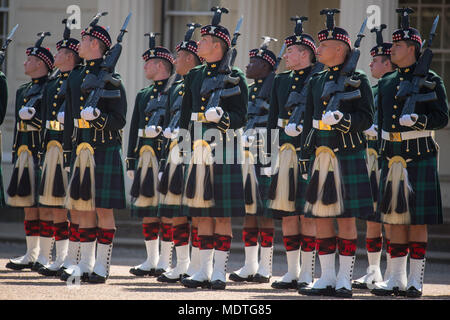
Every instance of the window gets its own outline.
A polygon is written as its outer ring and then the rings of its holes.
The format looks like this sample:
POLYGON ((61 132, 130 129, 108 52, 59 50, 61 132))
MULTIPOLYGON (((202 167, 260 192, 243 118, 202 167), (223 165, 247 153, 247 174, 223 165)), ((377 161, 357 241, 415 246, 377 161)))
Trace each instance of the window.
POLYGON ((431 47, 434 53, 432 62, 431 69, 439 74, 444 81, 446 87, 449 88, 450 84, 450 33, 447 31, 450 30, 450 0, 399 0, 399 7, 411 7, 415 12, 411 17, 411 26, 419 30, 423 40, 428 40, 434 18, 438 15, 440 15, 439 22, 433 42, 431 47))
MULTIPOLYGON (((9 32, 8 27, 8 12, 9 0, 1 0, 0 3, 0 48, 2 47, 7 37, 9 32)), ((1 68, 1 69, 6 75, 6 58, 1 68)))
MULTIPOLYGON (((192 22, 201 24, 203 26, 211 23, 213 13, 210 8, 221 5, 219 0, 170 0, 165 2, 164 15, 163 45, 172 51, 174 51, 177 44, 182 41, 187 30, 187 24, 192 22)), ((193 40, 199 40, 200 32, 196 31, 193 36, 193 40)))

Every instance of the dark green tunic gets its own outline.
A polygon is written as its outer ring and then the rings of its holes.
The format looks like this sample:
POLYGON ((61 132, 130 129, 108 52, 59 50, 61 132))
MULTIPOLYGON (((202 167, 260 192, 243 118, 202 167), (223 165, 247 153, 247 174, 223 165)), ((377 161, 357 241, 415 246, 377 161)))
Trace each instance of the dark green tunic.
MULTIPOLYGON (((445 87, 441 78, 434 71, 429 72, 427 79, 436 84, 435 90, 437 97, 436 101, 416 103, 415 112, 419 117, 417 123, 411 127, 400 126, 399 120, 405 102, 396 98, 397 89, 401 81, 412 80, 415 64, 406 68, 401 68, 379 81, 378 102, 379 118, 378 118, 380 149, 382 159, 381 163, 380 196, 384 193, 388 168, 388 158, 398 155, 409 161, 407 163, 408 179, 412 188, 413 195, 409 198, 409 205, 411 217, 411 224, 415 225, 428 224, 439 224, 443 223, 440 187, 437 165, 438 157, 438 148, 433 136, 395 142, 381 139, 381 131, 392 132, 405 132, 409 131, 438 130, 444 128, 448 122, 448 105, 445 87)), ((431 91, 424 88, 420 91, 425 93, 431 91)), ((381 209, 378 207, 378 214, 381 209)))
MULTIPOLYGON (((0 71, 0 125, 3 123, 6 112, 7 107, 8 95, 8 89, 7 84, 6 77, 3 72, 0 71)), ((5 205, 5 197, 4 193, 3 180, 1 166, 0 167, 0 208, 4 207, 5 205)), ((2 159, 1 154, 2 150, 1 147, 2 143, 1 138, 1 131, 0 134, 0 164, 2 159)))
MULTIPOLYGON (((245 207, 241 165, 236 161, 232 164, 226 163, 226 153, 224 149, 223 156, 223 164, 215 163, 213 165, 214 182, 213 187, 215 206, 206 209, 196 208, 183 207, 190 216, 213 217, 220 217, 245 216, 245 207)), ((240 94, 221 99, 220 106, 223 109, 224 113, 219 123, 202 123, 202 133, 209 128, 219 129, 222 133, 222 142, 232 138, 237 146, 236 139, 229 129, 241 129, 246 123, 246 119, 248 99, 248 91, 246 79, 243 73, 240 69, 233 67, 231 74, 232 77, 239 77, 239 82, 240 94)), ((185 92, 182 103, 180 122, 180 129, 191 129, 191 137, 195 137, 193 133, 193 126, 190 126, 192 113, 204 113, 208 101, 208 97, 201 97, 200 92, 203 81, 208 77, 214 77, 218 75, 218 71, 221 61, 210 63, 193 68, 185 77, 185 92)), ((235 148, 235 160, 237 156, 236 148, 235 148)))

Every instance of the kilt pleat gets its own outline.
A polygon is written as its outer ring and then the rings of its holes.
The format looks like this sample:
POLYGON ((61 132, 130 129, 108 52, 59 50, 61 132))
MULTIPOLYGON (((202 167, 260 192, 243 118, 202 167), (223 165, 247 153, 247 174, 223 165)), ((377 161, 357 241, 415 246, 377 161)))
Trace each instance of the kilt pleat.
POLYGON ((95 202, 97 208, 122 209, 126 207, 124 176, 124 170, 122 160, 121 146, 112 146, 104 149, 98 149, 94 151, 95 169, 95 196, 96 194, 95 202))

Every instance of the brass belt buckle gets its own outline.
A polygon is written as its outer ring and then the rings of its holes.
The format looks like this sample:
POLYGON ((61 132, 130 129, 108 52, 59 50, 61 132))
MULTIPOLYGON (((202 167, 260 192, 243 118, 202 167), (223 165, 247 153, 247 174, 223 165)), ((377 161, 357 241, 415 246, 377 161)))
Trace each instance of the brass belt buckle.
POLYGON ((389 132, 389 140, 395 142, 400 142, 402 141, 401 134, 400 132, 389 132))
POLYGON ((50 128, 49 129, 57 131, 63 131, 62 126, 60 122, 56 120, 52 120, 48 122, 50 123, 49 124, 50 128))
POLYGON ((86 129, 91 127, 89 122, 81 118, 76 120, 78 120, 78 128, 82 129, 86 129))
POLYGON ((326 124, 324 124, 322 120, 319 120, 319 130, 325 130, 329 131, 332 130, 331 126, 326 124))

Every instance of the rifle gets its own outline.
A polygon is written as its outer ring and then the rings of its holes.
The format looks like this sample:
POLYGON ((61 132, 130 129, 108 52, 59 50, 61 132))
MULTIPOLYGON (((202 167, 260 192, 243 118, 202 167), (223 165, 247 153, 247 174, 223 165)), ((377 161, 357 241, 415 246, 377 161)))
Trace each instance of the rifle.
POLYGON ((314 74, 322 71, 324 66, 322 63, 316 62, 313 67, 308 76, 305 80, 304 85, 300 93, 295 91, 293 91, 289 94, 288 99, 286 103, 285 108, 288 112, 292 112, 288 124, 293 123, 297 126, 301 124, 303 120, 304 113, 306 108, 307 94, 307 84, 310 80, 314 74))
MULTIPOLYGON (((100 66, 101 70, 97 76, 91 73, 86 76, 81 88, 82 92, 89 92, 89 96, 86 100, 86 106, 90 106, 94 108, 94 110, 101 98, 110 99, 121 98, 120 90, 109 90, 105 89, 106 85, 109 83, 116 87, 120 87, 121 81, 113 77, 114 70, 120 56, 122 49, 122 45, 121 43, 124 35, 127 31, 126 28, 129 22, 131 15, 130 11, 123 25, 117 38, 117 43, 108 51, 104 60, 100 66)), ((98 13, 94 19, 98 21, 98 19, 101 15, 105 15, 105 13, 98 13)), ((96 115, 95 110, 93 115, 96 115)))
POLYGON ((9 44, 12 40, 12 38, 17 29, 19 25, 17 23, 16 26, 12 29, 7 38, 0 51, 0 67, 1 67, 3 63, 5 58, 6 50, 9 44))
POLYGON ((439 18, 439 14, 434 20, 427 44, 427 46, 419 58, 414 72, 412 81, 406 80, 400 82, 399 89, 397 93, 396 98, 402 101, 406 100, 400 116, 409 115, 415 112, 416 103, 421 102, 428 102, 437 100, 437 96, 435 91, 427 93, 420 93, 421 88, 426 88, 432 90, 434 90, 436 83, 432 82, 426 80, 430 67, 433 54, 431 47, 432 41, 435 34, 439 18))
POLYGON ((204 97, 209 97, 208 103, 205 110, 219 106, 220 100, 222 98, 227 98, 241 93, 240 87, 238 85, 240 77, 230 77, 236 53, 235 45, 240 34, 239 31, 243 19, 242 15, 237 24, 231 43, 231 48, 227 52, 219 67, 219 74, 216 76, 207 78, 203 81, 202 86, 199 94, 204 97), (229 85, 234 85, 230 88, 224 88, 229 85))
MULTIPOLYGON (((270 95, 274 78, 276 74, 276 71, 282 58, 286 45, 284 42, 282 47, 277 58, 275 65, 272 72, 266 77, 259 93, 255 100, 248 103, 248 115, 249 119, 245 127, 244 131, 247 131, 249 129, 253 129, 257 126, 264 126, 267 124, 269 111, 270 107, 269 103, 270 95)), ((268 37, 264 37, 266 42, 268 37)))
POLYGON ((162 127, 163 122, 167 104, 168 104, 168 96, 170 87, 172 86, 174 82, 180 80, 181 76, 177 74, 173 74, 169 79, 163 91, 158 94, 158 99, 149 99, 148 103, 144 112, 147 116, 151 116, 146 126, 150 126, 154 125, 156 127, 162 127))
POLYGON ((337 82, 332 80, 325 83, 322 95, 320 100, 327 102, 326 112, 330 111, 332 112, 336 111, 342 102, 349 101, 361 98, 361 91, 358 89, 361 81, 353 78, 360 55, 359 45, 364 36, 364 32, 368 18, 366 17, 357 36, 355 43, 350 55, 340 73, 337 82), (358 90, 347 92, 344 90, 349 86, 358 90))

